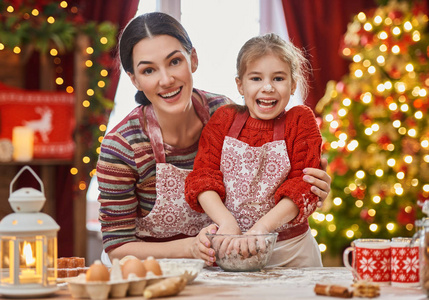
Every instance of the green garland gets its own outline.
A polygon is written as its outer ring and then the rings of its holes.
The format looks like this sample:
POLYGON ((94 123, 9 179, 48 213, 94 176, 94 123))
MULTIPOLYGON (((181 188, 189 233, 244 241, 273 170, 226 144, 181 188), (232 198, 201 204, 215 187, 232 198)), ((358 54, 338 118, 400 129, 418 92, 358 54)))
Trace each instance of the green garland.
POLYGON ((81 170, 88 174, 94 169, 98 154, 96 150, 99 146, 99 137, 105 133, 98 127, 102 124, 106 124, 114 103, 112 99, 108 99, 104 96, 105 90, 109 85, 108 75, 102 74, 102 70, 109 72, 113 67, 114 63, 110 53, 116 44, 117 26, 109 22, 85 21, 78 7, 73 5, 72 1, 28 0, 0 0, 0 50, 9 49, 17 53, 23 50, 37 51, 41 54, 48 54, 52 49, 56 49, 59 55, 70 53, 74 49, 77 36, 81 34, 88 35, 93 52, 89 56, 93 64, 86 69, 89 81, 89 89, 93 90, 93 95, 88 95, 90 114, 85 114, 81 127, 76 129, 85 135, 84 140, 88 142, 85 155, 91 159, 87 165, 87 170, 81 170), (104 37, 103 42, 100 40, 104 37))

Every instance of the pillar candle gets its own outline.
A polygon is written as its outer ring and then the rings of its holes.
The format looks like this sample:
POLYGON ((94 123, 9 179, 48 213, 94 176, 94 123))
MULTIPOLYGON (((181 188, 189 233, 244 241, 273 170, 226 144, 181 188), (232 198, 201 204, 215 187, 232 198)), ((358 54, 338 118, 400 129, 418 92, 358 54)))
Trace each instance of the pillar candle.
POLYGON ((13 157, 15 161, 28 161, 32 160, 33 156, 34 138, 34 132, 32 128, 22 126, 18 126, 13 128, 12 141, 14 150, 13 151, 13 157))

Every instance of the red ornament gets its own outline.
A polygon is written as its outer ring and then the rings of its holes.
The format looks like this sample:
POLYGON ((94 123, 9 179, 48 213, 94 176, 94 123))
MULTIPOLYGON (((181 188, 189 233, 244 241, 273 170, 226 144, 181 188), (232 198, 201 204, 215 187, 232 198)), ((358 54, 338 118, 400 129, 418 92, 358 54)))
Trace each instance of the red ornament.
POLYGON ((356 198, 361 200, 364 199, 365 195, 365 189, 363 189, 359 187, 357 187, 353 192, 352 190, 351 195, 356 198))
POLYGON ((415 224, 414 223, 416 219, 416 212, 414 207, 413 207, 407 211, 409 212, 407 212, 405 207, 401 207, 403 208, 400 208, 397 216, 397 220, 400 225, 413 224, 415 224))
POLYGON ((388 17, 392 19, 393 20, 399 19, 403 17, 403 13, 400 11, 394 10, 396 11, 393 11, 389 12, 388 17))
POLYGON ((365 221, 369 223, 371 223, 374 219, 374 217, 373 217, 368 214, 368 210, 367 208, 363 208, 360 213, 360 218, 365 221))
POLYGON ((337 156, 329 165, 330 170, 335 174, 342 176, 346 174, 348 170, 349 169, 347 164, 345 161, 342 156, 337 156))

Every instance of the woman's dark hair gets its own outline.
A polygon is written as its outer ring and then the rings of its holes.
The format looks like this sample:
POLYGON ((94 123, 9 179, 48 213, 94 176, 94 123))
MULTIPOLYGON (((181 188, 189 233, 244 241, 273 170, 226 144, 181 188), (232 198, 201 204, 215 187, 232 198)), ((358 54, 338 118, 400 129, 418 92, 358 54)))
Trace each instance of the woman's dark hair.
MULTIPOLYGON (((132 19, 123 30, 119 40, 119 55, 122 66, 126 72, 134 74, 133 63, 133 50, 135 45, 144 38, 149 38, 161 35, 168 35, 177 39, 182 45, 189 55, 192 51, 193 45, 184 27, 174 18, 167 14, 159 12, 152 12, 138 16, 132 19)), ((135 101, 139 104, 146 105, 150 104, 150 102, 142 91, 138 91, 135 97, 135 101)))

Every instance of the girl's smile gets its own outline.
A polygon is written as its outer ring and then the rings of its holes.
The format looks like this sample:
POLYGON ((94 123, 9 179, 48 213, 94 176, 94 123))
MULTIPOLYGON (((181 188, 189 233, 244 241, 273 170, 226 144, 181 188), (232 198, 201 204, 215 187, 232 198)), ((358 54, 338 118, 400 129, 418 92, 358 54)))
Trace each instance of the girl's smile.
POLYGON ((246 70, 241 78, 236 78, 238 90, 244 97, 245 103, 249 110, 250 114, 253 118, 266 120, 273 119, 282 113, 285 109, 289 101, 291 95, 295 91, 296 85, 292 80, 290 68, 289 64, 279 58, 277 54, 270 52, 255 60, 246 65, 246 70))

